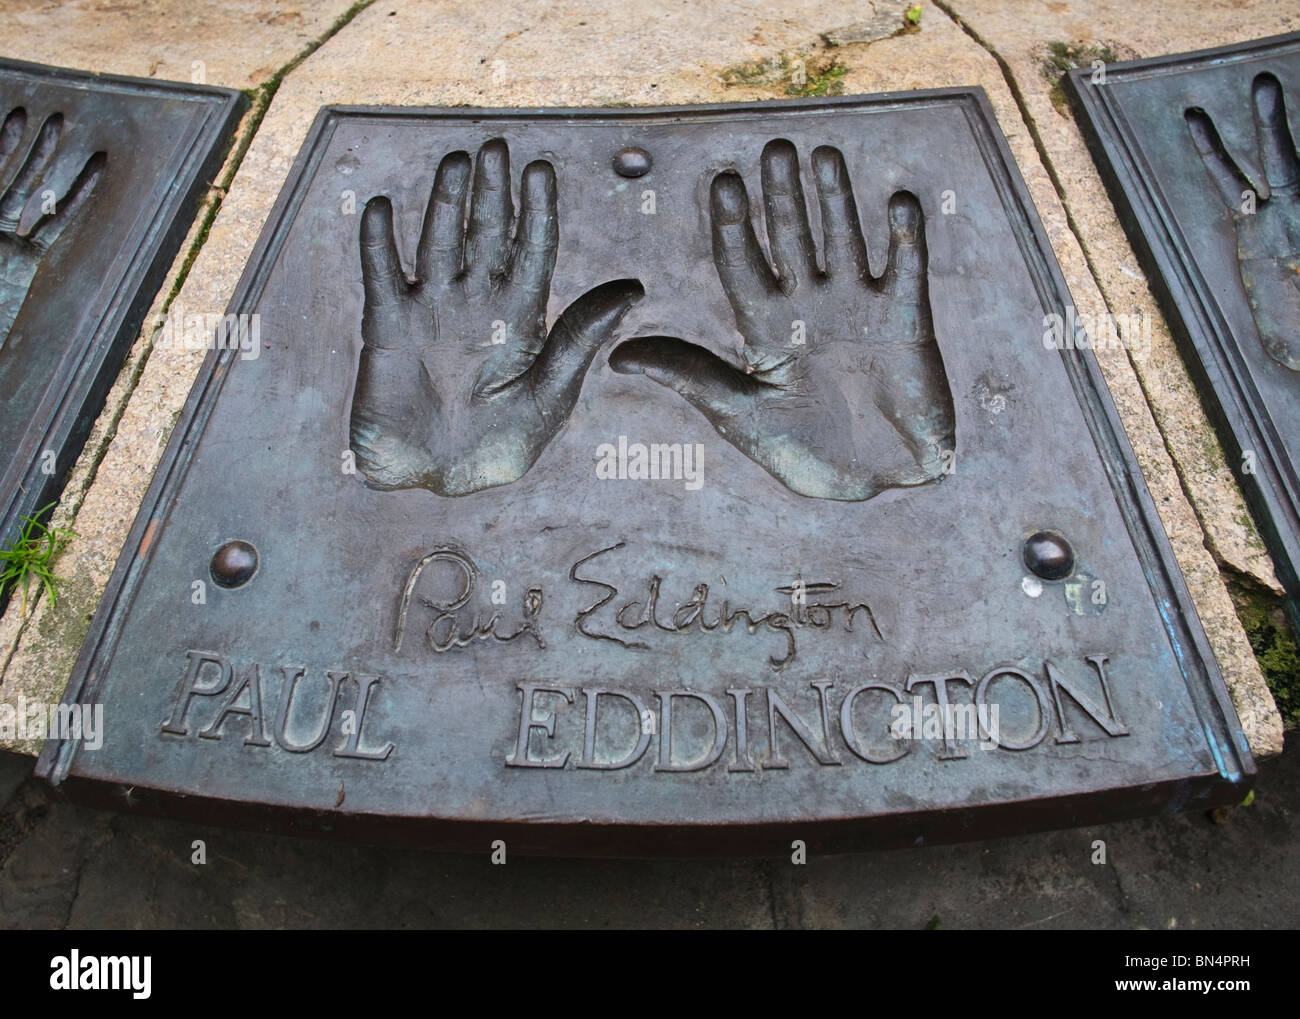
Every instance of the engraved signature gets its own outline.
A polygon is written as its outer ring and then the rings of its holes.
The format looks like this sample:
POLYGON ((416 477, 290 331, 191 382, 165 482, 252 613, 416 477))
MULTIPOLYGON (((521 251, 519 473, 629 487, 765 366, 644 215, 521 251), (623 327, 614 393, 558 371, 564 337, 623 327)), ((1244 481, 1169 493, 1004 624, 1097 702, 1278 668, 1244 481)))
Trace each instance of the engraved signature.
MULTIPOLYGON (((645 600, 626 600, 613 614, 613 623, 621 631, 634 632, 648 626, 660 632, 680 634, 694 632, 708 633, 719 630, 728 634, 737 622, 741 622, 749 634, 763 628, 785 636, 785 652, 781 657, 771 656, 768 661, 778 673, 795 659, 797 652, 796 630, 805 627, 823 630, 831 628, 838 614, 846 631, 853 632, 856 614, 864 613, 876 641, 884 639, 873 613, 865 602, 851 604, 847 601, 807 601, 808 595, 829 593, 838 590, 839 583, 821 582, 776 587, 776 591, 787 596, 791 611, 769 611, 755 616, 755 611, 744 607, 732 608, 728 599, 723 599, 711 621, 705 615, 711 588, 705 583, 696 584, 689 599, 661 618, 659 602, 662 578, 654 573, 645 584, 645 600)), ((607 592, 600 599, 578 613, 574 621, 577 632, 592 639, 612 641, 628 648, 642 650, 650 646, 642 641, 626 640, 608 633, 596 632, 588 628, 586 620, 619 597, 619 588, 606 582, 577 576, 579 568, 603 555, 624 548, 626 543, 620 542, 582 557, 570 567, 569 578, 577 583, 600 588, 607 592)))
MULTIPOLYGON (((696 583, 688 599, 669 608, 661 591, 665 579, 655 572, 638 585, 633 597, 624 597, 617 585, 595 575, 599 559, 626 547, 624 541, 585 554, 571 564, 567 576, 574 584, 601 592, 594 601, 577 610, 571 621, 573 631, 590 640, 613 643, 630 650, 649 650, 649 634, 730 633, 739 623, 749 635, 762 631, 780 636, 782 651, 769 657, 771 668, 779 673, 796 659, 800 631, 825 632, 839 627, 849 633, 866 633, 873 641, 884 641, 884 634, 869 604, 842 596, 839 581, 796 581, 773 588, 782 598, 782 607, 763 610, 747 606, 734 606, 728 598, 712 601, 709 583, 696 583)), ((547 647, 540 628, 544 599, 541 587, 534 586, 523 596, 521 620, 509 630, 499 611, 487 614, 469 605, 482 577, 471 556, 459 549, 444 545, 424 554, 409 571, 401 594, 393 647, 400 652, 413 600, 425 605, 435 613, 424 632, 425 644, 437 654, 484 641, 509 643, 528 634, 543 651, 547 647), (452 596, 438 601, 414 594, 422 573, 431 563, 447 563, 458 575, 452 596)))
POLYGON ((473 560, 465 553, 450 547, 442 547, 427 553, 419 559, 408 575, 401 598, 393 650, 400 651, 413 592, 424 568, 434 562, 448 562, 461 572, 461 585, 457 594, 448 602, 437 602, 422 596, 419 601, 435 611, 434 617, 426 629, 425 638, 431 650, 438 653, 486 640, 508 643, 528 633, 534 638, 539 648, 545 650, 546 644, 535 624, 544 602, 541 588, 529 588, 523 599, 523 623, 510 634, 498 633, 499 613, 495 613, 485 620, 476 612, 468 625, 462 625, 459 613, 469 601, 478 582, 479 572, 473 560))

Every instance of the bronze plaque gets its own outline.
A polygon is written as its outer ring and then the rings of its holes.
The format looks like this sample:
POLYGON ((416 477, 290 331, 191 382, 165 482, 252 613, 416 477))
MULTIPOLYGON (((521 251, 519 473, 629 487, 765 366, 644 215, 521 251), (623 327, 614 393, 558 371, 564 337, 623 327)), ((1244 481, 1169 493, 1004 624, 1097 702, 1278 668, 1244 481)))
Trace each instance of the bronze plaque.
POLYGON ((221 166, 225 145, 247 100, 234 90, 93 74, 0 59, 0 446, 4 453, 0 468, 0 541, 11 542, 29 519, 58 499, 67 470, 71 468, 190 224, 203 190, 221 166))
POLYGON ((1297 152, 1300 118, 1300 32, 1218 49, 1110 65, 1099 80, 1093 72, 1075 71, 1066 79, 1085 135, 1130 237, 1173 328, 1174 335, 1274 560, 1280 580, 1293 598, 1300 594, 1300 156, 1297 152))
POLYGON ((321 112, 242 280, 228 324, 191 395, 95 620, 67 695, 69 705, 105 705, 102 735, 47 744, 40 773, 79 795, 141 809, 455 848, 591 854, 762 853, 955 839, 1240 799, 1255 773, 1247 746, 1090 351, 1046 340, 1070 299, 983 92, 964 89, 739 106, 625 110, 327 109, 321 112), (257 353, 236 338, 257 326, 257 353))

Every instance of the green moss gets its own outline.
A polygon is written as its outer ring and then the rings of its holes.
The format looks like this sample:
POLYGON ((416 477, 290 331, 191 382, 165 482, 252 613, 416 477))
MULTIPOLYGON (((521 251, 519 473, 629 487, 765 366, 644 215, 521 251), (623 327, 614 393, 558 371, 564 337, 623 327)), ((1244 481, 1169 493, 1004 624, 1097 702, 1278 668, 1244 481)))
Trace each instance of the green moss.
POLYGON ((772 59, 764 61, 750 61, 721 70, 719 77, 725 87, 744 86, 754 87, 771 84, 775 81, 784 77, 783 68, 789 68, 789 62, 778 59, 772 59))
POLYGON ((1202 454, 1208 464, 1216 468, 1226 465, 1226 457, 1216 437, 1209 430, 1201 435, 1202 454))
POLYGON ((787 95, 805 97, 837 95, 843 93, 843 84, 841 80, 848 72, 848 68, 832 60, 824 69, 817 71, 809 69, 806 75, 806 80, 802 86, 797 86, 793 82, 786 88, 787 95))
POLYGON ((1294 630, 1288 618, 1284 599, 1230 581, 1229 586, 1238 614, 1287 729, 1300 728, 1300 651, 1294 630))
POLYGON ((724 86, 771 90, 791 97, 807 97, 837 95, 843 92, 842 79, 850 70, 833 57, 823 56, 805 56, 798 53, 787 53, 776 57, 734 65, 720 72, 719 77, 724 86))
POLYGON ((62 585, 57 611, 46 612, 38 620, 37 629, 42 657, 70 669, 82 646, 101 593, 90 578, 79 572, 67 578, 62 585))
POLYGON ((1051 84, 1049 96, 1057 112, 1064 116, 1069 116, 1068 103, 1061 82, 1067 71, 1081 67, 1092 67, 1096 60, 1108 65, 1122 59, 1109 44, 1075 44, 1055 41, 1049 43, 1041 67, 1043 75, 1051 84))

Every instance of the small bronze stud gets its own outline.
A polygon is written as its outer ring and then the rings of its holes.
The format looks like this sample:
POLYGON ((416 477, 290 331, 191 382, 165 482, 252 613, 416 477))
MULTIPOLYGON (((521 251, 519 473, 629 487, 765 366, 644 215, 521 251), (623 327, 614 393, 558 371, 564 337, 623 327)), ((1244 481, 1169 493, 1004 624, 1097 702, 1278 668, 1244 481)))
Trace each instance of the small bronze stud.
POLYGON ((1034 533, 1025 542, 1023 556, 1025 564, 1032 573, 1046 580, 1057 580, 1067 577, 1074 570, 1075 561, 1074 552, 1065 538, 1054 532, 1044 530, 1034 533))
POLYGON ((252 544, 241 540, 232 540, 221 546, 212 557, 210 568, 213 580, 218 586, 229 589, 243 586, 253 576, 258 567, 258 551, 252 544))
POLYGON ((619 175, 629 178, 638 178, 648 173, 652 166, 652 159, 647 151, 639 147, 629 146, 619 151, 614 157, 613 166, 615 170, 619 175))

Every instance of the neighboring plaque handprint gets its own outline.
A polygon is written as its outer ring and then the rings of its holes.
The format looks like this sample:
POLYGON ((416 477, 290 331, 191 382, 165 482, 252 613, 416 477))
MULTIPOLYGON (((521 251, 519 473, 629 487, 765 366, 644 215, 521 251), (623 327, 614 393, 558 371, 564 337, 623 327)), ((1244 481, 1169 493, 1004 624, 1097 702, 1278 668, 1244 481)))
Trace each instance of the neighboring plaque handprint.
POLYGON ((64 118, 56 112, 44 121, 34 139, 29 137, 26 110, 19 108, 10 111, 0 126, 0 222, 0 345, 7 338, 35 277, 42 256, 57 239, 94 189, 106 162, 104 153, 97 153, 88 159, 64 196, 54 195, 46 185, 64 157, 60 147, 64 118), (20 235, 24 211, 34 197, 40 208, 39 217, 20 235))
POLYGON ((1186 110, 1185 119, 1201 159, 1233 217, 1236 229, 1239 272, 1263 343, 1270 356, 1289 369, 1300 371, 1300 159, 1289 127, 1281 85, 1275 76, 1265 73, 1255 77, 1252 88, 1255 125, 1264 178, 1251 184, 1248 175, 1229 155, 1211 119, 1199 108, 1186 110))
POLYGON ((849 501, 868 499, 885 489, 918 485, 937 479, 952 462, 955 429, 953 403, 932 322, 927 283, 927 252, 922 209, 910 192, 895 192, 889 204, 890 243, 884 275, 872 278, 846 164, 839 150, 823 146, 813 151, 812 160, 823 225, 825 271, 818 267, 794 145, 775 139, 761 153, 761 177, 774 274, 757 240, 744 181, 734 172, 719 173, 712 182, 710 204, 714 261, 743 339, 742 366, 678 338, 644 337, 621 343, 609 358, 612 369, 624 373, 640 373, 678 392, 703 413, 725 439, 799 495, 849 501))
POLYGON ((556 178, 551 164, 536 160, 522 171, 517 222, 512 198, 508 147, 500 138, 482 145, 473 167, 466 152, 451 152, 438 166, 417 250, 414 283, 406 278, 396 249, 390 201, 382 196, 369 200, 361 220, 360 237, 364 295, 362 346, 351 411, 350 444, 369 485, 386 490, 419 487, 447 496, 463 495, 516 481, 529 469, 570 415, 593 357, 643 291, 637 280, 614 280, 590 290, 567 307, 548 332, 545 315, 558 244, 556 178))

